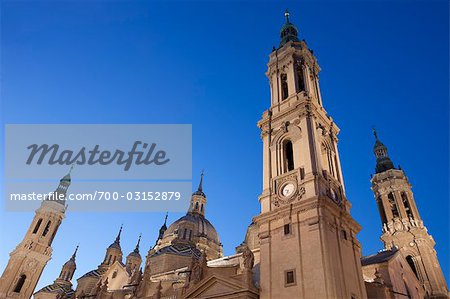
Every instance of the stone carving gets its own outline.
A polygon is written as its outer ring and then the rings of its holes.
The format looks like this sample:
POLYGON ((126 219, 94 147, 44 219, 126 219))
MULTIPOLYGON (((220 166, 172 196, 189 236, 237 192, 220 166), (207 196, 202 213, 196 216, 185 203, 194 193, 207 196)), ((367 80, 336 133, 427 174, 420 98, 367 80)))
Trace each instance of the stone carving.
POLYGON ((249 247, 245 245, 242 255, 242 256, 244 260, 244 268, 250 270, 253 268, 254 264, 254 256, 253 252, 249 249, 249 247))
POLYGON ((190 281, 191 282, 195 284, 202 280, 203 278, 205 273, 204 273, 207 267, 207 262, 206 255, 205 251, 202 251, 202 255, 201 255, 200 259, 193 258, 191 266, 190 281))

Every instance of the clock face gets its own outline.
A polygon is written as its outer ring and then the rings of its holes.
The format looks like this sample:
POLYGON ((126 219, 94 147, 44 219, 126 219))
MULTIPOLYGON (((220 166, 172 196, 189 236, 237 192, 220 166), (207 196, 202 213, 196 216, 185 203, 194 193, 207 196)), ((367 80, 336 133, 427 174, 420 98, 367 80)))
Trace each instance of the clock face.
POLYGON ((282 195, 286 197, 288 197, 294 193, 295 189, 295 187, 293 183, 289 183, 285 185, 282 189, 282 195))

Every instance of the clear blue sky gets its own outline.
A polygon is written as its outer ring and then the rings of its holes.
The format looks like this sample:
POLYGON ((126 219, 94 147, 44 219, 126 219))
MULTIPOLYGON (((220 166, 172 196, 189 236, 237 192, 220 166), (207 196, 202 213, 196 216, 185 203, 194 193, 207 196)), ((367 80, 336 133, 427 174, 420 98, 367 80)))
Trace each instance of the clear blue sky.
MULTIPOLYGON (((303 1, 299 2, 273 1, 194 1, 129 2, 122 1, 5 1, 1 3, 1 19, 2 123, 193 123, 193 168, 194 186, 201 168, 206 170, 204 189, 208 197, 207 216, 219 232, 226 254, 231 254, 243 239, 247 225, 259 211, 257 197, 261 190, 262 148, 256 123, 269 104, 269 86, 265 74, 268 57, 273 45, 278 45, 284 9, 289 6, 293 21, 316 55, 322 68, 320 80, 325 107, 341 129, 339 146, 348 198, 353 205, 352 214, 363 228, 359 236, 365 256, 383 248, 379 238, 381 227, 369 180, 375 165, 372 148, 374 142, 371 127, 375 125, 383 142, 387 145, 394 163, 401 164, 413 185, 416 199, 423 220, 436 241, 439 258, 448 281, 449 247, 448 215, 449 187, 448 22, 448 1, 402 1, 303 1)), ((163 219, 163 213, 73 213, 68 212, 53 245, 54 255, 44 272, 38 287, 51 283, 58 275, 62 264, 69 258, 76 244, 80 242, 75 278, 94 268, 102 261, 106 248, 114 239, 120 224, 124 224, 122 247, 125 255, 132 251, 139 233, 143 234, 141 249, 143 257, 154 242, 163 219)), ((32 218, 33 213, 7 213, 1 210, 0 271, 5 267, 9 254, 22 238, 32 218)), ((182 215, 170 214, 169 223, 182 215)), ((57 185, 48 183, 49 192, 57 185)))

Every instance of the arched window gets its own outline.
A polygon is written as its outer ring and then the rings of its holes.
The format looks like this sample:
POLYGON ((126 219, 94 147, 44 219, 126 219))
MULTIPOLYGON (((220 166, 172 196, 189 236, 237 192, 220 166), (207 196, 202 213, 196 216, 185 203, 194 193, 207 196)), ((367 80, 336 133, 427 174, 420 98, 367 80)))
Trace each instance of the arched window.
POLYGON ((48 221, 46 227, 44 229, 42 236, 45 237, 49 231, 50 225, 51 225, 51 221, 48 221))
POLYGON ((109 264, 107 265, 111 264, 112 256, 113 255, 109 255, 107 264, 109 264))
POLYGON ((114 271, 112 275, 112 279, 116 278, 117 276, 117 271, 114 271))
POLYGON ((285 163, 285 173, 294 169, 294 163, 293 146, 291 141, 287 141, 284 145, 285 163))
POLYGON ((192 230, 189 230, 189 239, 191 242, 192 236, 192 230))
POLYGON ((201 206, 201 212, 203 212, 204 205, 202 203, 201 206))
POLYGON ((305 90, 305 84, 304 80, 303 69, 301 65, 299 67, 298 65, 296 70, 297 74, 297 82, 298 92, 306 91, 305 90))
POLYGON ((388 194, 388 197, 390 206, 393 216, 398 218, 399 216, 399 214, 396 202, 395 201, 394 195, 392 192, 388 194))
POLYGON ((14 289, 15 294, 16 293, 20 293, 23 286, 26 280, 26 275, 22 274, 19 278, 14 289))
POLYGON ((415 267, 415 263, 412 256, 410 255, 406 257, 406 260, 413 271, 417 278, 419 278, 416 266, 415 267))
POLYGON ((40 219, 39 219, 33 231, 33 234, 36 234, 38 231, 42 222, 42 218, 40 219))
POLYGON ((409 218, 414 218, 412 213, 408 198, 408 197, 405 191, 401 192, 401 196, 403 204, 405 208, 405 210, 409 218))
POLYGON ((281 74, 280 78, 281 80, 281 84, 282 100, 286 99, 288 96, 289 95, 288 90, 287 75, 285 74, 281 74))
POLYGON ((382 201, 381 196, 378 196, 376 201, 377 203, 378 208, 382 223, 387 223, 387 219, 383 205, 382 201))
POLYGON ((197 201, 195 204, 195 210, 198 210, 199 208, 199 204, 197 201))
POLYGON ((53 233, 49 241, 49 245, 51 245, 54 239, 54 238, 56 235, 57 230, 55 229, 53 232, 53 233))
POLYGON ((182 239, 186 239, 187 231, 187 229, 184 229, 183 235, 182 239))
POLYGON ((335 174, 335 168, 333 162, 333 158, 334 154, 331 150, 329 146, 324 142, 323 141, 321 148, 322 169, 328 171, 331 176, 336 177, 335 174))

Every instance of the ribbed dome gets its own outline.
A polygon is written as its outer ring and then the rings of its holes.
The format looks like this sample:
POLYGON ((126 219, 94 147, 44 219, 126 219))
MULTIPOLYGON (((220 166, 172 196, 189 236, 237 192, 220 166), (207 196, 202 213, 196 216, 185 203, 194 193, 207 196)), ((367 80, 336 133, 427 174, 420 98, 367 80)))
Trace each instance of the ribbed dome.
POLYGON ((220 241, 216 230, 210 222, 203 216, 199 214, 195 213, 187 213, 186 215, 180 218, 169 226, 169 227, 164 234, 164 238, 176 232, 179 228, 183 228, 185 223, 192 223, 194 228, 193 231, 193 235, 196 236, 206 237, 209 240, 219 245, 220 245, 220 241))

